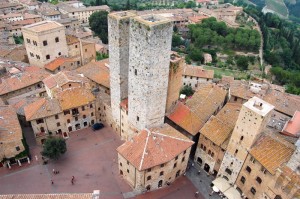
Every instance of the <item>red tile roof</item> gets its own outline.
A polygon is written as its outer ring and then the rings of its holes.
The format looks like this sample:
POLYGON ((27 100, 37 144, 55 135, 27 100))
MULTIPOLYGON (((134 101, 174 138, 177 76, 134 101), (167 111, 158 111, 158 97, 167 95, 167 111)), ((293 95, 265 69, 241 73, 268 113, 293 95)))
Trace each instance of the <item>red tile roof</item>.
POLYGON ((159 165, 166 163, 173 159, 178 155, 192 146, 194 142, 190 140, 184 136, 176 130, 165 123, 164 127, 147 130, 143 130, 134 137, 132 141, 128 141, 124 143, 124 144, 117 148, 118 153, 131 163, 134 167, 140 171, 159 165))
POLYGON ((184 67, 183 74, 184 75, 196 77, 208 79, 212 79, 214 76, 214 71, 212 70, 206 70, 204 69, 200 66, 195 66, 187 65, 184 67))
POLYGON ((72 58, 63 57, 59 57, 55 59, 49 63, 44 66, 44 68, 49 70, 51 71, 55 71, 58 67, 63 65, 64 63, 69 62, 74 62, 74 59, 72 58))
POLYGON ((290 136, 296 137, 300 137, 300 111, 296 111, 292 119, 287 122, 284 127, 282 131, 283 134, 290 136))

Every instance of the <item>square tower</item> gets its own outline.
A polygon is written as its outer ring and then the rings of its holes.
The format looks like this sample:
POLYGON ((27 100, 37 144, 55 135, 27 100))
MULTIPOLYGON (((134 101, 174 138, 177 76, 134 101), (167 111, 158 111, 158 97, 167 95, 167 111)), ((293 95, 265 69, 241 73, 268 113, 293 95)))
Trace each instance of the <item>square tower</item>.
POLYGON ((235 183, 235 182, 240 171, 251 147, 257 139, 266 125, 271 115, 271 113, 274 108, 274 106, 268 103, 257 97, 253 97, 243 104, 242 108, 240 112, 234 129, 232 134, 225 154, 218 174, 228 179, 229 183, 235 183))
POLYGON ((171 21, 158 15, 143 15, 131 19, 130 26, 129 70, 128 107, 128 120, 129 124, 139 130, 163 124, 166 106, 170 59, 171 43, 172 37, 173 25, 171 21))
POLYGON ((65 33, 65 27, 61 24, 57 22, 53 21, 44 21, 25 26, 22 29, 23 36, 26 49, 28 57, 30 64, 35 66, 42 67, 46 64, 61 56, 68 56, 68 50, 65 33))
POLYGON ((120 104, 123 99, 127 98, 128 94, 128 78, 129 56, 129 44, 130 18, 135 16, 135 14, 128 12, 115 12, 117 13, 112 13, 108 15, 109 54, 110 78, 110 86, 112 114, 115 121, 119 126, 120 120, 120 104))

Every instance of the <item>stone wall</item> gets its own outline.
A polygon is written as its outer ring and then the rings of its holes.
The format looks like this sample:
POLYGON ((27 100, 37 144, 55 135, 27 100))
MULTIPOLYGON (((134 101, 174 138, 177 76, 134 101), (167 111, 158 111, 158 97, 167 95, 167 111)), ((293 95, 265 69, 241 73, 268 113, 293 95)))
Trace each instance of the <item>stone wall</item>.
POLYGON ((128 108, 128 122, 139 130, 163 124, 165 112, 168 86, 169 68, 170 55, 173 26, 171 22, 167 20, 159 18, 155 15, 146 15, 132 18, 130 24, 130 37, 129 60, 129 69, 128 108), (154 19, 154 22, 150 21, 154 19))
POLYGON ((111 97, 111 101, 112 115, 114 119, 116 124, 120 124, 120 102, 128 96, 128 76, 129 54, 129 35, 130 27, 129 25, 130 21, 130 17, 134 16, 134 14, 127 12, 120 12, 109 14, 108 19, 108 28, 109 50, 110 79, 111 97))
POLYGON ((182 78, 182 87, 186 85, 191 86, 193 90, 196 90, 198 86, 198 84, 212 83, 212 79, 204 78, 195 77, 186 75, 183 75, 182 78))

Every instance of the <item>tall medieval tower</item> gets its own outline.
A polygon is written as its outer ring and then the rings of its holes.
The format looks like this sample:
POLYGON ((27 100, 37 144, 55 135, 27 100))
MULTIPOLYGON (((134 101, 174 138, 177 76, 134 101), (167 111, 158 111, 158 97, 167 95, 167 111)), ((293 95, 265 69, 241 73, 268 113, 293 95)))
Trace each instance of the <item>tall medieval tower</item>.
POLYGON ((263 128, 265 127, 268 120, 274 107, 274 106, 268 103, 257 97, 253 97, 243 104, 241 111, 240 110, 239 116, 232 134, 225 154, 218 174, 227 179, 230 183, 234 184, 236 180, 250 149, 261 133, 263 128))
POLYGON ((172 22, 169 20, 157 15, 145 15, 132 18, 130 24, 129 61, 128 108, 128 122, 132 129, 132 130, 136 131, 154 126, 162 125, 164 121, 164 116, 165 114, 167 95, 170 58, 171 45, 173 26, 172 22))
POLYGON ((108 19, 109 53, 110 78, 111 105, 113 118, 118 126, 120 123, 120 102, 124 99, 128 97, 128 77, 129 55, 129 46, 130 22, 130 18, 135 16, 135 14, 128 12, 119 12, 115 13, 108 14, 108 19))

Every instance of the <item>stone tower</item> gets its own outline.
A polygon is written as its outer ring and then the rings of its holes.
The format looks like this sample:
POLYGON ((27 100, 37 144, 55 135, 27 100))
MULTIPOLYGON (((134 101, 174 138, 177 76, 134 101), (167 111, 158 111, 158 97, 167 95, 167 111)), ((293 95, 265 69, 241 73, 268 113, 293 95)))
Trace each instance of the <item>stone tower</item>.
POLYGON ((61 56, 68 56, 68 49, 65 32, 65 27, 61 24, 57 22, 53 21, 42 21, 37 23, 32 24, 22 27, 22 33, 24 38, 24 42, 26 49, 29 61, 30 64, 36 66, 40 67, 44 67, 48 63, 61 56))
POLYGON ((218 174, 223 177, 228 178, 229 183, 234 184, 241 169, 251 147, 258 138, 270 117, 271 113, 274 108, 274 106, 268 103, 257 97, 253 97, 243 104, 242 108, 239 114, 239 116, 232 134, 225 154, 218 174))
POLYGON ((170 56, 170 64, 169 73, 168 88, 167 97, 166 108, 166 112, 170 111, 170 110, 176 103, 179 97, 180 90, 182 85, 182 77, 183 71, 184 59, 174 52, 172 52, 170 56))
POLYGON ((120 123, 120 102, 128 96, 128 77, 129 55, 129 44, 130 18, 136 15, 129 12, 116 12, 108 15, 109 54, 110 79, 110 84, 112 116, 118 126, 120 123))
POLYGON ((146 15, 142 16, 138 16, 131 19, 130 30, 129 66, 128 105, 128 122, 131 127, 130 128, 135 131, 163 124, 166 106, 170 58, 171 44, 173 25, 171 21, 160 16, 156 15, 146 15))

